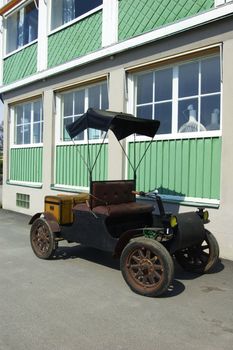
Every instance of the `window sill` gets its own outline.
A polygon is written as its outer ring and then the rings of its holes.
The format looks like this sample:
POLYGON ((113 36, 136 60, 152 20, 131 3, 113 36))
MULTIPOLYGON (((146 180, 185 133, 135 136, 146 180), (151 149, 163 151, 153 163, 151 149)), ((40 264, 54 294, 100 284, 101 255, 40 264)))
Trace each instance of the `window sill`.
POLYGON ((55 184, 51 184, 50 189, 51 187, 51 191, 52 190, 63 192, 70 192, 77 193, 84 192, 89 193, 89 188, 87 187, 70 186, 55 184))
POLYGON ((4 54, 3 60, 4 60, 17 53, 25 49, 26 48, 27 48, 38 42, 38 39, 37 39, 33 41, 13 51, 5 55, 4 54))
MULTIPOLYGON (((189 197, 185 197, 166 195, 160 195, 164 203, 174 204, 182 206, 198 207, 207 208, 211 208, 218 209, 220 206, 220 200, 216 199, 201 198, 189 197)), ((148 199, 144 197, 138 197, 138 200, 144 200, 153 201, 150 199, 148 199)))
POLYGON ((103 9, 103 5, 100 5, 94 9, 66 23, 54 29, 49 32, 48 36, 52 35, 74 24, 86 18, 99 11, 103 9))
MULTIPOLYGON (((173 140, 192 139, 199 139, 206 138, 221 137, 222 135, 222 131, 220 130, 216 130, 218 131, 210 131, 185 133, 167 134, 155 135, 154 140, 154 141, 167 140, 173 140)), ((136 141, 148 141, 152 140, 148 137, 142 136, 136 136, 136 141)), ((126 139, 130 142, 132 142, 134 141, 134 137, 133 136, 131 136, 126 139)))
POLYGON ((28 182, 12 180, 7 180, 6 183, 8 185, 18 186, 21 187, 36 188, 41 189, 43 187, 42 184, 43 183, 28 182))
POLYGON ((33 148, 41 148, 43 147, 43 143, 39 143, 37 144, 25 144, 17 145, 13 145, 9 148, 14 149, 18 149, 33 148))

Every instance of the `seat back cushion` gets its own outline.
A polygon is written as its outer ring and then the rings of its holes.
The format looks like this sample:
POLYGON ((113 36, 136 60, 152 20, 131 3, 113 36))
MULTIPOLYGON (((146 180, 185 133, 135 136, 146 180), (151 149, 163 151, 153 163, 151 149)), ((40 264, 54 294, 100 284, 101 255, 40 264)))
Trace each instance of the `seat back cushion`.
POLYGON ((93 181, 92 184, 91 193, 90 200, 91 208, 98 206, 108 205, 113 204, 118 204, 131 202, 135 202, 136 198, 132 191, 135 190, 135 180, 121 180, 119 181, 93 181))

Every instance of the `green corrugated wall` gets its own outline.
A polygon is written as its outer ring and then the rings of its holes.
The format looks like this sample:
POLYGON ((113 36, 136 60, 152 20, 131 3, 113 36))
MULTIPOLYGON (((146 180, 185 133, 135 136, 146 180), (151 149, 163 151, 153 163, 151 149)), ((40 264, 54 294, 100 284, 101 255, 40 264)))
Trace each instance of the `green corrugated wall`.
MULTIPOLYGON (((158 188, 160 193, 170 195, 214 199, 220 199, 220 184, 221 150, 221 138, 217 137, 209 138, 157 141, 153 142, 151 147, 140 165, 137 178, 137 189, 146 191, 158 188)), ((140 157, 144 152, 148 142, 136 142, 137 165, 140 157)), ((129 157, 133 163, 133 143, 129 143, 129 157)), ((129 167, 129 178, 133 177, 132 171, 129 167)))
POLYGON ((4 59, 3 66, 3 84, 8 84, 26 77, 31 75, 37 72, 37 43, 36 43, 32 45, 31 45, 12 55, 4 59))
POLYGON ((180 20, 185 18, 208 10, 214 7, 214 0, 164 0, 119 0, 119 40, 123 40, 157 28, 180 20))
MULTIPOLYGON (((76 146, 69 145, 65 146, 56 146, 56 174, 55 178, 56 184, 63 185, 76 186, 80 186, 89 187, 89 176, 87 168, 84 163, 79 153, 80 152, 85 160, 89 159, 88 158, 88 145, 82 145, 76 146), (77 149, 78 146, 79 152, 77 149)), ((104 144, 101 151, 95 167, 93 173, 93 180, 103 180, 107 179, 108 156, 107 155, 107 144, 104 144)), ((91 144, 90 147, 90 154, 91 164, 93 164, 96 158, 98 152, 100 148, 100 144, 91 144)))
POLYGON ((19 181, 31 182, 40 183, 42 182, 42 167, 43 147, 30 147, 28 148, 16 148, 10 150, 10 180, 19 181))
POLYGON ((48 67, 52 67, 63 63, 97 50, 97 49, 101 48, 102 32, 102 10, 72 25, 49 36, 48 41, 48 67))

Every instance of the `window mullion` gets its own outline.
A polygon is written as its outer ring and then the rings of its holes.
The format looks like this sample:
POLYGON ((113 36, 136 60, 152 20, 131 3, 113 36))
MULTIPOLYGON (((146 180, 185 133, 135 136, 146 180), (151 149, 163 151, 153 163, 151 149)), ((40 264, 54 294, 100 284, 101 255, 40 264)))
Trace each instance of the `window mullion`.
POLYGON ((34 143, 33 136, 34 120, 34 112, 33 103, 31 103, 31 114, 30 129, 30 142, 28 142, 32 144, 34 143))
POLYGON ((201 115, 201 60, 199 63, 198 81, 198 132, 200 132, 201 115))
POLYGON ((153 72, 153 83, 152 90, 153 88, 152 95, 152 119, 156 119, 155 112, 155 72, 153 72))
MULTIPOLYGON (((87 110, 89 106, 88 103, 89 105, 88 96, 88 88, 85 88, 85 95, 84 108, 84 112, 87 111, 87 110)), ((84 134, 84 140, 87 141, 88 135, 88 131, 89 130, 85 129, 84 134)))
POLYGON ((172 90, 172 134, 177 133, 178 131, 178 98, 179 82, 179 78, 178 74, 179 74, 178 70, 178 66, 175 66, 173 69, 173 73, 172 90))

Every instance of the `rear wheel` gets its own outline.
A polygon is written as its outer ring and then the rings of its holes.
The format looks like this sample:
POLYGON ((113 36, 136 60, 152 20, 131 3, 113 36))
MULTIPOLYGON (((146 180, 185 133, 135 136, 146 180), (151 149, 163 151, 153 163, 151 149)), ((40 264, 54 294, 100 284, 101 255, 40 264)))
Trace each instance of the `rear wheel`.
POLYGON ((207 273, 211 271, 214 267, 218 261, 219 255, 219 247, 217 242, 213 234, 205 229, 206 234, 204 241, 200 244, 182 250, 175 253, 176 260, 184 269, 191 272, 202 273, 207 273))
POLYGON ((174 266, 173 261, 168 251, 164 247, 163 245, 151 239, 141 237, 139 238, 132 239, 124 249, 121 256, 121 268, 122 274, 126 282, 133 291, 139 294, 150 297, 154 296, 158 296, 162 294, 167 290, 173 279, 174 271, 174 266))
POLYGON ((57 242, 55 241, 55 237, 48 224, 45 219, 41 218, 39 218, 34 221, 31 227, 30 238, 31 246, 33 251, 38 258, 45 259, 50 259, 54 254, 57 247, 57 242))

